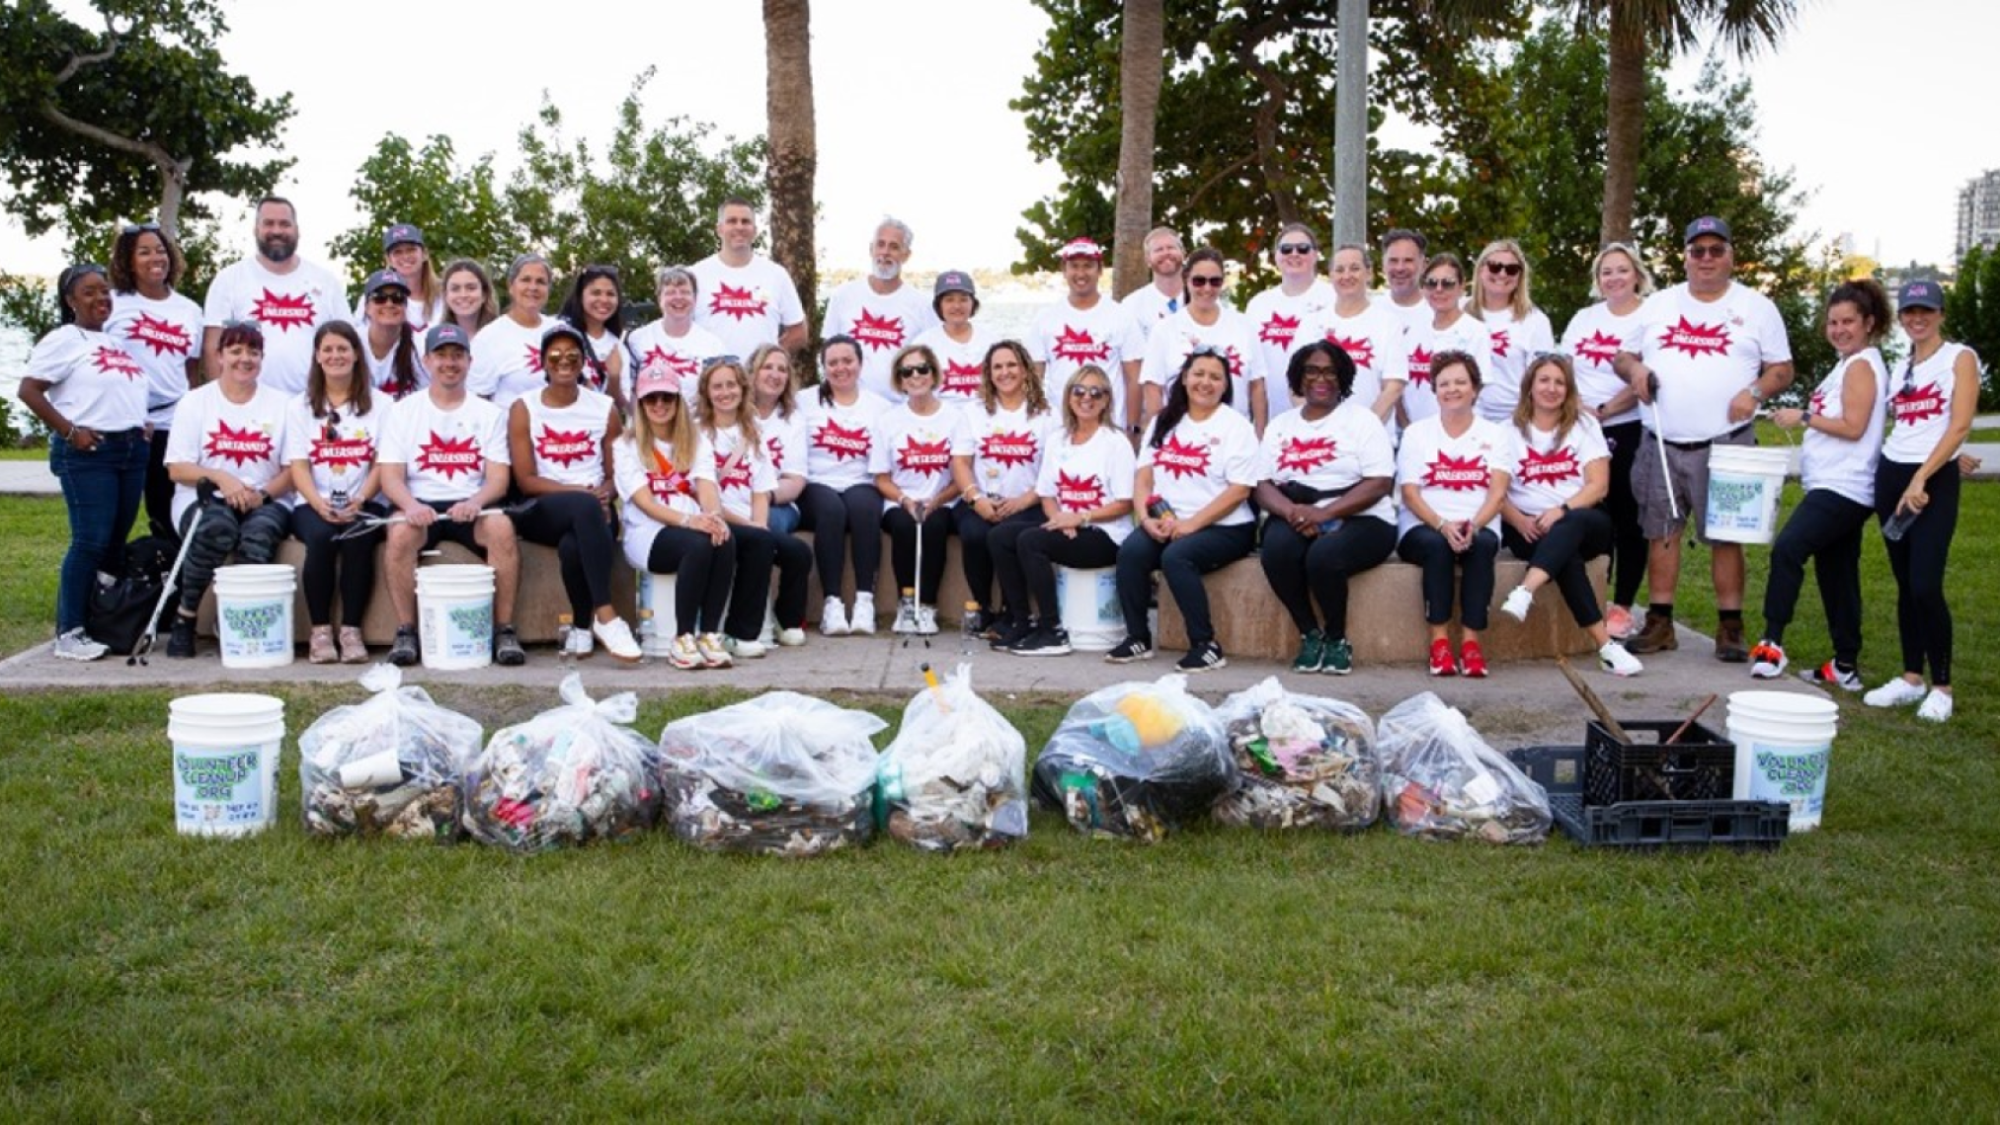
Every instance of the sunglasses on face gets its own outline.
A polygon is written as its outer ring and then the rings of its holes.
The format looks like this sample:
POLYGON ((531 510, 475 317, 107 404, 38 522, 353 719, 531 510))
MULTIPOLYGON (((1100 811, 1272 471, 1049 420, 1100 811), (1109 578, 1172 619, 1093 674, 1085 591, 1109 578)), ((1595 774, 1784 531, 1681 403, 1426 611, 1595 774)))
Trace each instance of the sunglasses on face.
POLYGON ((1488 272, 1498 275, 1502 275, 1511 277, 1520 275, 1524 269, 1520 263, 1504 263, 1496 261, 1489 261, 1484 265, 1488 272))
POLYGON ((1728 244, 1703 244, 1686 247, 1686 253, 1689 258, 1697 260, 1706 259, 1721 259, 1728 251, 1728 244))
POLYGON ((1280 255, 1306 255, 1314 252, 1316 248, 1310 243, 1281 243, 1278 248, 1280 255))
POLYGON ((906 378, 913 376, 932 376, 935 372, 935 368, 927 363, 916 363, 897 368, 897 375, 906 378))
POLYGON ((1074 398, 1093 400, 1099 400, 1108 397, 1109 393, 1108 388, 1086 385, 1071 386, 1069 393, 1074 398))
POLYGON ((404 305, 407 301, 407 296, 403 293, 391 290, 385 290, 369 295, 370 303, 380 303, 396 305, 404 305))
POLYGON ((1430 290, 1450 290, 1458 288, 1462 282, 1458 278, 1434 277, 1424 279, 1421 283, 1422 288, 1430 290))
POLYGON ((1196 276, 1190 275, 1186 280, 1188 285, 1194 288, 1220 288, 1224 282, 1223 276, 1196 276))
POLYGON ((571 351, 550 352, 545 358, 545 364, 552 367, 559 366, 581 365, 584 361, 581 352, 571 351))

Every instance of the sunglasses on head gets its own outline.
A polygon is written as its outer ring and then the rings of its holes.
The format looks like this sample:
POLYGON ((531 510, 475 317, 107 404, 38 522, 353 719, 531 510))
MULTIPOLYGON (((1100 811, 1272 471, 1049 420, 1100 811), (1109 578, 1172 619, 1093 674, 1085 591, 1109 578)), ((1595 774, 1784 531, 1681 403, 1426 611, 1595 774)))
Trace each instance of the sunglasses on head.
POLYGON ((914 363, 897 368, 897 374, 902 377, 921 376, 932 376, 935 372, 935 368, 927 363, 914 363))
POLYGON ((1198 276, 1191 275, 1186 279, 1188 285, 1195 288, 1220 288, 1224 283, 1224 279, 1221 275, 1211 276, 1206 275, 1198 276))
POLYGON ((1496 261, 1489 261, 1485 263, 1485 268, 1492 273, 1511 277, 1520 275, 1523 271, 1523 266, 1519 263, 1504 263, 1496 261))
POLYGON ((161 225, 156 222, 148 222, 144 223, 129 224, 121 228, 120 235, 132 235, 142 233, 158 233, 162 231, 161 225))

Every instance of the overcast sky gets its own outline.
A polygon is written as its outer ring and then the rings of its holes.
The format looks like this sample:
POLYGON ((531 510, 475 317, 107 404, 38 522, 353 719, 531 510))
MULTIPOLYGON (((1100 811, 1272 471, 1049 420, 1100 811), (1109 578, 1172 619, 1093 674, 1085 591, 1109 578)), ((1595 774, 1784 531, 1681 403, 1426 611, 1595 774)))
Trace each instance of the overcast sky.
MULTIPOLYGON (((598 0, 568 20, 559 6, 531 20, 493 20, 499 6, 452 3, 399 4, 389 19, 364 6, 308 7, 234 0, 224 52, 267 95, 290 90, 298 111, 285 137, 297 164, 284 190, 298 201, 305 253, 323 258, 326 239, 356 222, 346 186, 385 131, 416 139, 448 132, 463 159, 491 150, 504 172, 513 166, 513 135, 535 112, 546 87, 571 128, 599 145, 630 80, 649 64, 661 69, 646 93, 649 123, 680 113, 741 137, 761 132, 765 120, 761 5, 740 0, 694 5, 598 0), (359 79, 382 74, 410 92, 399 106, 359 79), (319 12, 352 12, 344 22, 321 21, 319 12)), ((1057 172, 1030 159, 1020 117, 1006 106, 1018 93, 1047 20, 1025 0, 821 0, 813 5, 822 264, 861 267, 875 220, 895 213, 915 228, 914 269, 1002 267, 1016 258, 1020 212, 1058 184, 1057 172)), ((1805 16, 1781 49, 1748 63, 1760 107, 1762 154, 1814 192, 1804 222, 1828 237, 1849 231, 1858 250, 1894 263, 1943 261, 1951 254, 1956 193, 1968 177, 2000 164, 2000 134, 1986 127, 1986 55, 2000 22, 2000 8, 1945 0, 1804 0, 1805 16)), ((30 243, 10 217, 0 229, 0 266, 19 272, 51 273, 60 267, 58 242, 30 243)), ((226 234, 247 252, 247 221, 226 234)))

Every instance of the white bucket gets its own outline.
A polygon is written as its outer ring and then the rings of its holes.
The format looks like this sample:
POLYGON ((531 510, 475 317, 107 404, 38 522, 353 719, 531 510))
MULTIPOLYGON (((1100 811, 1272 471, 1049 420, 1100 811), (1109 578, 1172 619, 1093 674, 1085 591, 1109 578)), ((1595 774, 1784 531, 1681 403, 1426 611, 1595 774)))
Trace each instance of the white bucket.
POLYGON ((666 657, 671 651, 673 642, 678 633, 675 607, 677 575, 641 573, 642 602, 651 609, 651 630, 642 643, 642 650, 647 656, 666 657))
POLYGON ((493 601, 495 582, 493 568, 483 565, 446 564, 422 567, 417 570, 418 615, 422 662, 426 668, 445 671, 478 669, 491 665, 494 632, 493 601))
POLYGON ((1793 834, 1818 828, 1823 811, 1831 747, 1836 733, 1838 708, 1833 701, 1813 694, 1763 691, 1743 691, 1730 694, 1727 725, 1730 740, 1736 745, 1733 799, 1784 801, 1791 805, 1789 828, 1793 834))
POLYGON ((218 693, 182 697, 170 703, 169 736, 172 745, 176 828, 183 835, 238 837, 260 833, 275 823, 277 812, 277 774, 284 732, 284 701, 260 694, 218 693))
POLYGON ((1787 449, 1716 445, 1710 448, 1705 530, 1708 540, 1767 545, 1775 539, 1779 502, 1791 456, 1787 449))
POLYGON ((1057 608, 1062 627, 1067 631, 1073 650, 1089 652, 1109 651, 1124 638, 1126 631, 1117 595, 1115 568, 1079 569, 1057 566, 1057 608))
POLYGON ((213 573, 216 602, 216 626, 223 667, 242 669, 268 668, 289 665, 294 658, 293 613, 297 573, 291 566, 280 564, 246 564, 220 567, 213 573))

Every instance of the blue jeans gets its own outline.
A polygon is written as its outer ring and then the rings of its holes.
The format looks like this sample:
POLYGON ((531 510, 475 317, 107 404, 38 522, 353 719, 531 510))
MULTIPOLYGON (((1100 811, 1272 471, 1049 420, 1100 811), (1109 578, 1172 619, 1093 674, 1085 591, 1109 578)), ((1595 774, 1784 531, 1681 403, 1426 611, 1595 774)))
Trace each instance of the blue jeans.
POLYGON ((772 504, 768 509, 767 527, 773 534, 790 535, 797 530, 801 519, 800 511, 796 504, 772 504))
POLYGON ((137 428, 119 436, 103 436, 89 453, 73 449, 67 442, 51 437, 49 467, 61 483, 72 536, 60 568, 57 607, 58 634, 85 626, 86 610, 95 575, 101 569, 123 571, 122 550, 143 500, 150 443, 137 428))

